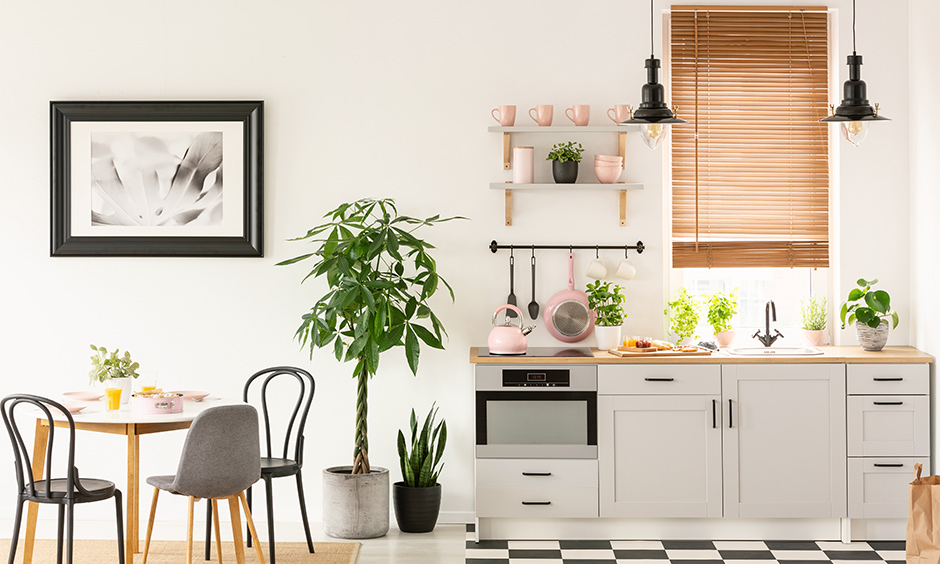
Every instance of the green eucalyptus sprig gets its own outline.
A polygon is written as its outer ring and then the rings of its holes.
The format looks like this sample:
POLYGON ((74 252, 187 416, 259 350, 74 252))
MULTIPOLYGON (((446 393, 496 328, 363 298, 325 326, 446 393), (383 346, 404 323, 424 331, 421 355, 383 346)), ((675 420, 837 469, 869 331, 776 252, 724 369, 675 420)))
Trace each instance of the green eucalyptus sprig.
POLYGON ((678 343, 680 343, 687 338, 697 338, 696 332, 700 319, 699 302, 696 296, 690 295, 684 287, 680 287, 674 300, 667 303, 667 307, 664 311, 664 315, 669 316, 670 324, 669 332, 677 337, 678 343), (668 314, 670 309, 673 311, 672 315, 668 314))
POLYGON ((564 143, 556 143, 548 154, 546 160, 565 162, 571 161, 580 162, 582 159, 583 148, 581 144, 571 141, 564 143))
POLYGON ((137 370, 140 365, 132 360, 129 352, 125 351, 123 356, 119 356, 121 351, 117 349, 109 353, 105 347, 97 347, 93 344, 89 346, 96 353, 90 357, 92 364, 92 368, 89 373, 90 383, 103 382, 110 379, 128 377, 138 378, 137 370))
POLYGON ((420 434, 417 433, 418 423, 414 409, 411 410, 410 426, 411 434, 410 446, 412 450, 409 454, 403 432, 399 429, 398 436, 398 450, 403 481, 406 487, 433 487, 437 485, 437 480, 443 468, 442 455, 446 444, 447 434, 446 422, 442 419, 440 423, 434 425, 437 412, 437 407, 433 404, 425 420, 420 434))
POLYGON ((615 327, 622 325, 627 316, 622 306, 626 298, 620 293, 622 289, 619 285, 614 285, 611 289, 611 282, 598 281, 587 284, 587 295, 590 307, 596 314, 595 324, 600 326, 615 327))
POLYGON ((827 297, 814 294, 808 298, 801 298, 802 329, 813 331, 825 330, 827 323, 826 315, 827 305, 827 297))
POLYGON ((737 287, 728 294, 720 292, 714 292, 709 295, 707 303, 708 309, 707 316, 707 320, 710 326, 712 326, 714 333, 729 331, 733 328, 731 322, 732 317, 738 313, 737 287))
POLYGON ((892 319, 892 329, 896 328, 899 322, 898 314, 891 311, 889 294, 883 290, 872 290, 871 287, 878 282, 878 279, 869 280, 861 279, 856 281, 859 288, 853 288, 849 293, 847 299, 841 306, 840 316, 843 330, 847 324, 851 325, 856 321, 863 323, 873 328, 877 328, 883 320, 892 319))

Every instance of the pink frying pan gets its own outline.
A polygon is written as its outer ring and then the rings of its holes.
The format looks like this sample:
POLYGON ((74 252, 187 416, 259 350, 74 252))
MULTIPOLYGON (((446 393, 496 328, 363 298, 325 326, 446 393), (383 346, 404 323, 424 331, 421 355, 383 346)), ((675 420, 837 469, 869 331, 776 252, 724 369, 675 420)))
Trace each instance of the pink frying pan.
POLYGON ((550 334, 555 338, 563 342, 577 342, 586 338, 592 333, 595 320, 595 314, 589 307, 588 297, 582 292, 574 289, 573 266, 574 254, 568 253, 568 288, 558 292, 551 297, 547 303, 543 316, 543 321, 550 334))

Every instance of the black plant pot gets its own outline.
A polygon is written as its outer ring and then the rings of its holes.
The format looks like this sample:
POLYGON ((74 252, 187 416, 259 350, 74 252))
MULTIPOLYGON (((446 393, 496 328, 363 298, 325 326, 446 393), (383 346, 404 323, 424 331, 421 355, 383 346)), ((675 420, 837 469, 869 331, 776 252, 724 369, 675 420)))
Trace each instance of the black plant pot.
POLYGON ((439 515, 441 500, 441 488, 440 483, 433 487, 406 487, 403 482, 396 482, 393 486, 393 498, 395 515, 399 528, 402 532, 417 533, 431 532, 435 526, 439 515))
POLYGON ((574 161, 569 161, 563 162, 555 160, 556 161, 552 161, 552 172, 555 183, 575 183, 578 176, 578 162, 574 161))

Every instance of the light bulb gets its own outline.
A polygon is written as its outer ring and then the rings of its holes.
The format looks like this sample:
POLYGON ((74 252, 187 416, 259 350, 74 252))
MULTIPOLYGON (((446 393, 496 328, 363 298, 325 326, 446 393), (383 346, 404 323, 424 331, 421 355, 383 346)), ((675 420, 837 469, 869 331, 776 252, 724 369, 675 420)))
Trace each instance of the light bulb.
POLYGON ((668 128, 666 125, 658 123, 649 123, 641 125, 641 132, 644 142, 652 149, 657 148, 668 135, 668 128))
POLYGON ((856 121, 841 122, 841 129, 843 137, 854 146, 858 147, 865 139, 867 135, 869 125, 867 121, 856 120, 856 121))

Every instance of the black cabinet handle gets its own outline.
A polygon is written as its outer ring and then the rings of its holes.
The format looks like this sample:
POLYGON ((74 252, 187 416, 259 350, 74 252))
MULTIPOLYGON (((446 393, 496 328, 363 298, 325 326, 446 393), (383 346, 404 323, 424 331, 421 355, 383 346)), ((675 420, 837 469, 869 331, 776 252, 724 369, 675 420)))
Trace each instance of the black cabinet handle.
POLYGON ((903 377, 874 377, 873 380, 877 382, 894 381, 903 381, 903 377))
POLYGON ((522 505, 533 506, 544 506, 551 505, 551 501, 522 501, 522 505))
POLYGON ((903 402, 899 401, 891 402, 882 402, 876 401, 872 403, 875 405, 879 405, 890 406, 903 405, 903 402))
POLYGON ((733 419, 732 400, 730 399, 728 400, 729 406, 729 429, 734 427, 733 426, 733 419))
POLYGON ((902 463, 874 463, 874 467, 887 467, 900 468, 904 466, 904 464, 902 463))
POLYGON ((522 472, 523 477, 524 476, 530 476, 545 477, 550 476, 553 474, 550 472, 522 472))
POLYGON ((712 399, 712 404, 713 425, 713 429, 718 427, 717 426, 717 400, 712 399))
POLYGON ((674 378, 664 378, 648 377, 644 380, 650 382, 670 382, 674 381, 674 378))

